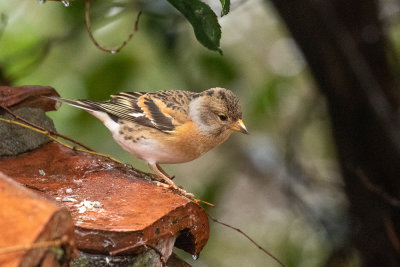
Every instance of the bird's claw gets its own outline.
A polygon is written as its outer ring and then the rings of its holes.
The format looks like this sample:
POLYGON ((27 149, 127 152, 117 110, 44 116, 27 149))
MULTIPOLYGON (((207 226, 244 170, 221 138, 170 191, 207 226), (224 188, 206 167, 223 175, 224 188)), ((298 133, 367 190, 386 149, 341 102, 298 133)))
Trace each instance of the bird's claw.
POLYGON ((175 190, 179 192, 182 195, 192 200, 194 199, 194 194, 186 192, 187 191, 177 186, 172 185, 157 181, 154 181, 154 183, 158 186, 166 188, 175 190))
POLYGON ((161 182, 157 181, 154 181, 154 183, 158 186, 166 188, 171 188, 171 185, 161 182))

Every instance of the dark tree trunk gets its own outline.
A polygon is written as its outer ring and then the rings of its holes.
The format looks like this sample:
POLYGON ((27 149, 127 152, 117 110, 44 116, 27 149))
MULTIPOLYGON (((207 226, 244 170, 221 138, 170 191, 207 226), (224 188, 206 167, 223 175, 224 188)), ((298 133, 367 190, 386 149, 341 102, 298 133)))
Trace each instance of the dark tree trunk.
POLYGON ((303 52, 321 92, 326 96, 335 142, 350 205, 352 245, 360 252, 364 266, 400 266, 400 202, 400 135, 399 92, 387 56, 387 40, 381 23, 378 18, 378 11, 377 1, 371 0, 356 1, 334 0, 272 0, 276 8, 303 52))

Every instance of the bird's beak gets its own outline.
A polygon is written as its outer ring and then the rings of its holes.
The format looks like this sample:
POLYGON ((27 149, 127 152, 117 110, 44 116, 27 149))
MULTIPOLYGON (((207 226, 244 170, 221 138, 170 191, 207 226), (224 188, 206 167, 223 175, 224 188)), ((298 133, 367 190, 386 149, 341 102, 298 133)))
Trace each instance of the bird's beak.
POLYGON ((250 134, 249 133, 246 128, 242 120, 240 118, 236 123, 232 125, 231 130, 239 132, 246 134, 250 134))

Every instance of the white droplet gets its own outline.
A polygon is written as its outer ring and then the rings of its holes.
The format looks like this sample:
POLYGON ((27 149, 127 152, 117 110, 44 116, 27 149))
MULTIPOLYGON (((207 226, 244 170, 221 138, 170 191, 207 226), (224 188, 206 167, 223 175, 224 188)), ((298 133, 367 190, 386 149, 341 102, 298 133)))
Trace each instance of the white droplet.
POLYGON ((65 7, 69 7, 70 6, 70 2, 66 0, 63 0, 62 3, 65 7))
POLYGON ((70 197, 65 197, 60 201, 65 202, 78 202, 78 200, 74 199, 76 198, 70 197))
POLYGON ((115 50, 111 50, 110 53, 112 54, 116 54, 118 52, 115 50))
POLYGON ((68 188, 65 190, 67 194, 70 194, 74 191, 70 188, 68 188))
POLYGON ((192 256, 193 260, 197 260, 199 256, 200 255, 193 254, 192 256))
POLYGON ((41 4, 45 4, 46 2, 46 0, 39 0, 37 1, 41 4))

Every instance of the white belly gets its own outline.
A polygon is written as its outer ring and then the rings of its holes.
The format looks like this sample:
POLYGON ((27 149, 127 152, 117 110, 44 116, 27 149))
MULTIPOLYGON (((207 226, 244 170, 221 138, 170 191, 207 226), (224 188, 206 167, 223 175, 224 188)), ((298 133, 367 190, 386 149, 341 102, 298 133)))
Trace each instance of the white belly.
POLYGON ((172 151, 155 141, 150 139, 142 138, 134 142, 131 140, 126 140, 123 135, 119 134, 120 129, 120 125, 114 121, 106 114, 102 112, 94 111, 90 111, 90 113, 102 121, 112 134, 117 143, 125 150, 132 154, 138 158, 143 160, 148 163, 172 164, 179 163, 190 161, 191 159, 184 156, 177 151, 172 151))
POLYGON ((150 139, 140 139, 134 143, 130 140, 125 140, 121 135, 117 133, 117 134, 113 135, 114 138, 121 147, 138 158, 150 163, 170 164, 181 163, 188 161, 187 160, 166 148, 161 145, 155 141, 150 139))

